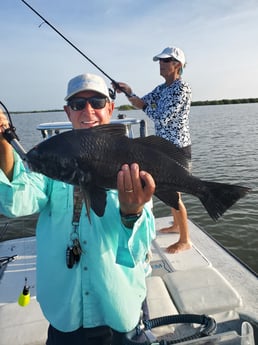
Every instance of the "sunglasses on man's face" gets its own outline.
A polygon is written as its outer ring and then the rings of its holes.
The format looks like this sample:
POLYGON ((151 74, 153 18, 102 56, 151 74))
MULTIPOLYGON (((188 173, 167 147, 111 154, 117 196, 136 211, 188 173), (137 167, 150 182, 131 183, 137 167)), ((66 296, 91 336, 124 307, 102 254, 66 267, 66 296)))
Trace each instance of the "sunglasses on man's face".
POLYGON ((179 62, 177 60, 171 57, 172 58, 160 58, 159 61, 161 61, 165 63, 174 62, 179 62))
POLYGON ((107 98, 105 97, 94 96, 92 97, 87 98, 83 97, 77 98, 76 97, 69 100, 68 101, 67 105, 74 111, 80 111, 84 109, 86 105, 87 102, 90 102, 89 103, 93 109, 101 109, 105 107, 107 100, 107 98))

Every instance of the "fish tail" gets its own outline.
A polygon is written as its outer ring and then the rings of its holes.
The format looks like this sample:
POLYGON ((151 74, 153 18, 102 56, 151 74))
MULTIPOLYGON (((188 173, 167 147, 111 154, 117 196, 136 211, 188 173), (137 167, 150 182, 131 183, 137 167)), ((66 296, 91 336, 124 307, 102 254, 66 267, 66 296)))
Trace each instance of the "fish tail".
POLYGON ((213 182, 206 181, 202 181, 204 184, 204 190, 202 189, 203 193, 199 194, 198 196, 203 205, 212 219, 216 221, 219 217, 223 215, 226 211, 228 209, 234 204, 241 198, 245 196, 252 189, 236 185, 232 185, 213 182))

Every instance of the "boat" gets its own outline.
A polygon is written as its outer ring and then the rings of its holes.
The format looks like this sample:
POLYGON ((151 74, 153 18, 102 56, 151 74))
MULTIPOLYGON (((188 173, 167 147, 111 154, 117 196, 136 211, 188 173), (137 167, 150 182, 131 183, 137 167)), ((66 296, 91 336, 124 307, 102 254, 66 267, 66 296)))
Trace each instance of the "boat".
MULTIPOLYGON (((258 283, 257 274, 253 271, 206 232, 188 219, 192 248, 177 254, 168 254, 165 249, 168 245, 177 241, 179 235, 175 233, 161 233, 157 231, 157 235, 152 244, 150 259, 151 272, 146 276, 147 296, 143 316, 141 321, 137 327, 126 335, 126 344, 196 344, 251 345, 258 344, 258 283)), ((46 339, 48 324, 42 313, 36 298, 36 238, 33 236, 0 242, 0 345, 44 345, 46 339), (26 301, 21 304, 20 295, 26 301), (29 295, 31 301, 27 304, 29 295)), ((69 123, 50 123, 39 125, 37 129, 41 131, 43 137, 48 137, 62 130, 71 128, 69 123)), ((139 121, 121 118, 127 127, 129 135, 133 135, 132 125, 142 125, 142 136, 145 131, 144 124, 139 121)), ((156 229, 169 226, 173 217, 156 218, 156 229)))

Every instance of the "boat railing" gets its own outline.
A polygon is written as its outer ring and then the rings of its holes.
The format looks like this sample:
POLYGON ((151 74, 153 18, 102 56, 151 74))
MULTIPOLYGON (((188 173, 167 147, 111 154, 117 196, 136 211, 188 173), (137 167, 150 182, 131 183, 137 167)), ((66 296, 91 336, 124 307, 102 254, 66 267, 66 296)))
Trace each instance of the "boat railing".
MULTIPOLYGON (((126 128, 126 135, 131 138, 139 136, 144 138, 147 134, 147 130, 146 121, 144 120, 132 118, 126 118, 123 114, 119 114, 117 119, 111 119, 110 123, 114 124, 115 123, 124 124, 126 128), (134 133, 133 127, 135 127, 136 126, 140 127, 139 128, 139 133, 138 135, 134 133)), ((58 134, 62 131, 71 130, 72 126, 71 122, 67 121, 63 121, 65 122, 54 122, 42 123, 37 126, 37 130, 40 130, 42 135, 43 139, 46 139, 56 134, 58 134)))

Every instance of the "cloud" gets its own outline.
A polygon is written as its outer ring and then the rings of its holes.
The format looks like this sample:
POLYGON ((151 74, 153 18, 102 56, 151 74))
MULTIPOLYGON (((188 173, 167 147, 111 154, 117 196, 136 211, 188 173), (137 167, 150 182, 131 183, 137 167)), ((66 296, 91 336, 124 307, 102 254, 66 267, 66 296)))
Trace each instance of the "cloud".
MULTIPOLYGON (((162 0, 158 1, 142 0, 97 0, 93 1, 77 0, 73 2, 66 0, 26 0, 65 36, 113 79, 128 82, 134 89, 137 94, 142 95, 164 81, 159 74, 158 64, 152 61, 152 57, 168 45, 180 46, 185 52, 188 64, 183 76, 192 85, 194 100, 226 98, 256 97, 258 86, 258 73, 256 65, 258 58, 258 48, 256 42, 258 7, 257 0, 208 0, 162 0)), ((42 21, 20 1, 6 1, 2 3, 0 23, 1 36, 0 91, 1 97, 6 97, 15 108, 50 108, 62 105, 67 81, 74 75, 85 71, 101 74, 94 66, 71 47, 46 24, 40 25, 42 21)), ((120 94, 116 103, 127 103, 126 97, 120 94)))

